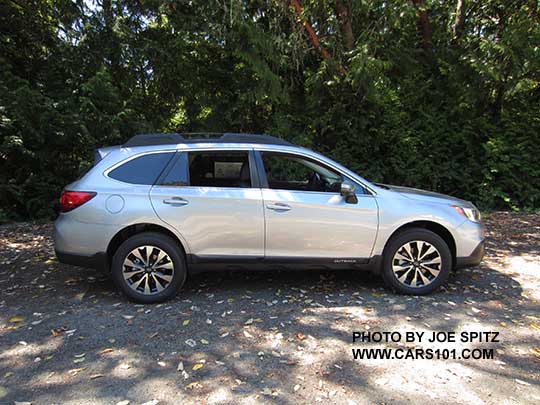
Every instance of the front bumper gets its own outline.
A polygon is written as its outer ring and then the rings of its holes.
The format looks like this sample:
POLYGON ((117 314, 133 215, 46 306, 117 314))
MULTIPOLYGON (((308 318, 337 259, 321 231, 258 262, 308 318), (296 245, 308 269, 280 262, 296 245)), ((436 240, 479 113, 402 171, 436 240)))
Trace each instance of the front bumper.
POLYGON ((470 267, 478 265, 482 260, 484 256, 485 252, 485 242, 486 241, 482 240, 473 251, 469 256, 461 257, 456 257, 456 262, 454 267, 457 269, 462 268, 470 267))

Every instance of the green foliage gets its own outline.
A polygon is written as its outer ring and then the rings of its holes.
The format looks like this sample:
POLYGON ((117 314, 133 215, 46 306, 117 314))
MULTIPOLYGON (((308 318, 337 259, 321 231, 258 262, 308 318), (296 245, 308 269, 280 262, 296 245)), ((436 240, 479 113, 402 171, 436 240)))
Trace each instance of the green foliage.
POLYGON ((340 0, 347 11, 354 40, 352 47, 346 42, 346 28, 336 11, 338 1, 300 1, 304 9, 299 15, 288 1, 163 1, 101 0, 95 1, 33 0, 0 4, 0 220, 48 217, 62 188, 90 166, 95 147, 122 143, 135 133, 151 131, 234 131, 271 133, 327 154, 371 180, 427 188, 472 200, 483 208, 534 209, 540 208, 540 56, 540 10, 535 2, 465 1, 464 21, 456 29, 457 2, 426 1, 419 9, 411 2, 340 0), (419 14, 426 9, 430 26, 429 49, 419 28, 419 14), (322 47, 315 47, 305 27, 311 26, 322 47))

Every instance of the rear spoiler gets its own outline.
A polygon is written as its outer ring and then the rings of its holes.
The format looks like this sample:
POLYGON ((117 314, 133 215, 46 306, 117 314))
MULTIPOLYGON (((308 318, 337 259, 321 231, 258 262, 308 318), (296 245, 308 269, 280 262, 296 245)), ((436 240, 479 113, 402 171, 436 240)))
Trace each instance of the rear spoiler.
POLYGON ((118 148, 121 146, 111 146, 109 147, 99 148, 95 150, 94 155, 94 161, 93 165, 95 166, 96 165, 106 156, 113 150, 118 148))

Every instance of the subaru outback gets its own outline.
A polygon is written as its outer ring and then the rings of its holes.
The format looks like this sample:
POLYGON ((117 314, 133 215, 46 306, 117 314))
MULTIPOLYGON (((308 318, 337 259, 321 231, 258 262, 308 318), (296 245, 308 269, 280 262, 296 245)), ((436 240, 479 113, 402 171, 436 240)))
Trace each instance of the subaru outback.
POLYGON ((472 203, 453 197, 417 189, 372 183, 325 156, 268 135, 224 134, 215 137, 174 134, 137 134, 123 145, 98 149, 93 167, 81 178, 65 188, 60 199, 60 213, 55 223, 54 237, 56 254, 60 262, 109 271, 115 283, 129 298, 142 303, 158 302, 173 297, 184 283, 189 274, 214 268, 238 268, 257 269, 266 267, 316 269, 365 269, 380 273, 388 288, 401 293, 422 295, 434 291, 446 281, 451 270, 480 263, 484 250, 484 231, 479 212, 472 203))

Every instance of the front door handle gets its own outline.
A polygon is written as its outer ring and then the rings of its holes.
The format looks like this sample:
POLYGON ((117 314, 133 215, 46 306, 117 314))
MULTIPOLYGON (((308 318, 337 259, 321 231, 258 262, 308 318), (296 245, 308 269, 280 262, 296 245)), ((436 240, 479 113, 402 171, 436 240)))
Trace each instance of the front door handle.
POLYGON ((164 204, 168 204, 174 206, 184 206, 188 204, 189 202, 186 200, 180 197, 175 197, 168 199, 164 199, 163 202, 164 204))
POLYGON ((291 210, 291 206, 288 205, 283 203, 270 203, 272 204, 268 204, 265 206, 269 209, 277 211, 287 211, 291 210))

